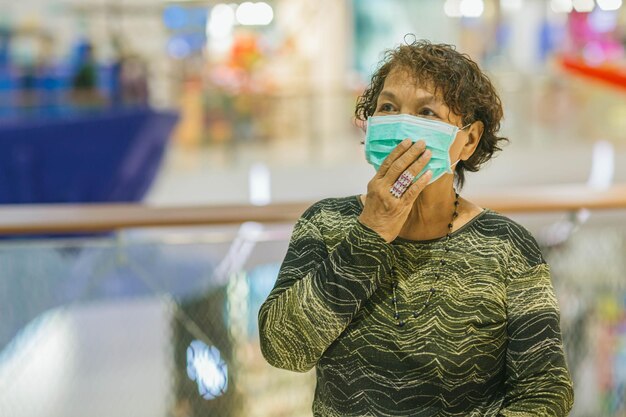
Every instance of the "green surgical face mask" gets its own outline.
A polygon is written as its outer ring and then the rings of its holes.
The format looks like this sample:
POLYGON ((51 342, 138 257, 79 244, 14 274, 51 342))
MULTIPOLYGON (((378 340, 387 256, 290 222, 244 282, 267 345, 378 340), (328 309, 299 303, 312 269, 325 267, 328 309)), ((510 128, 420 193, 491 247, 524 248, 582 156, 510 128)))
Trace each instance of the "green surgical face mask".
POLYGON ((416 176, 416 180, 429 169, 433 174, 429 184, 437 180, 445 174, 452 174, 452 168, 458 161, 451 165, 449 151, 459 130, 467 128, 469 124, 460 129, 456 126, 446 123, 406 114, 401 115, 379 116, 368 117, 365 144, 365 155, 368 162, 378 170, 385 159, 402 140, 409 138, 414 142, 425 140, 426 148, 430 150, 432 154, 431 158, 424 169, 416 176))

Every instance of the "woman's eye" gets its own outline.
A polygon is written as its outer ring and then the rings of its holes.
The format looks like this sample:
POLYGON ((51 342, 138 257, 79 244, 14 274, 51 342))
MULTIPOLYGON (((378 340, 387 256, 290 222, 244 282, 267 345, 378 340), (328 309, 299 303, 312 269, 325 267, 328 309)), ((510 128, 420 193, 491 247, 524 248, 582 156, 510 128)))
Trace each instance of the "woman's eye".
POLYGON ((423 108, 420 112, 419 114, 422 116, 433 117, 438 117, 438 115, 432 110, 428 108, 423 108))
POLYGON ((390 112, 394 111, 394 107, 389 103, 383 103, 383 104, 379 106, 379 111, 384 112, 390 112))

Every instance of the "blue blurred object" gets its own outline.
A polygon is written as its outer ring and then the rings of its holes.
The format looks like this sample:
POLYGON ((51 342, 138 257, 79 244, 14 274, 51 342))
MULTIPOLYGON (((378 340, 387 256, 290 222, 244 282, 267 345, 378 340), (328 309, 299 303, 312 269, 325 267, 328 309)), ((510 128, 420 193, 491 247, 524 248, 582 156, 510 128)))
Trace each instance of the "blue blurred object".
POLYGON ((222 359, 220 351, 214 346, 208 346, 203 342, 199 340, 194 340, 190 344, 186 351, 187 361, 187 374, 189 378, 197 383, 199 394, 206 400, 212 400, 224 394, 228 387, 228 367, 225 361, 222 359))
POLYGON ((209 6, 194 7, 175 5, 171 5, 164 9, 162 17, 164 25, 171 31, 187 31, 198 28, 205 29, 210 10, 209 6))
POLYGON ((0 26, 0 69, 7 67, 9 64, 9 57, 10 49, 9 49, 11 37, 12 34, 10 29, 4 26, 0 26))
POLYGON ((176 30, 184 28, 188 23, 188 16, 186 10, 182 7, 178 5, 172 5, 166 7, 163 12, 163 21, 166 27, 171 30, 176 30))
POLYGON ((160 165, 170 134, 177 120, 177 114, 169 112, 159 112, 148 109, 133 109, 107 112, 82 116, 76 115, 61 119, 43 119, 0 121, 0 204, 69 203, 114 202, 136 202, 143 198, 154 178, 160 165))

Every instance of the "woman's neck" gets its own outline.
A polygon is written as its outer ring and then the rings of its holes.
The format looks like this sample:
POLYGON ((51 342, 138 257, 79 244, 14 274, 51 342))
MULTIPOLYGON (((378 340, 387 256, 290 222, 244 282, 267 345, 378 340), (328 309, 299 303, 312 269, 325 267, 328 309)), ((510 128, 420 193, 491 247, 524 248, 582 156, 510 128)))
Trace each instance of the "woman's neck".
MULTIPOLYGON (((453 185, 453 175, 446 175, 445 177, 428 186, 422 191, 413 205, 413 207, 398 237, 413 240, 427 240, 437 238, 444 236, 448 233, 448 226, 451 221, 454 212, 455 192, 453 185)), ((458 211, 460 216, 462 207, 459 204, 458 211)))

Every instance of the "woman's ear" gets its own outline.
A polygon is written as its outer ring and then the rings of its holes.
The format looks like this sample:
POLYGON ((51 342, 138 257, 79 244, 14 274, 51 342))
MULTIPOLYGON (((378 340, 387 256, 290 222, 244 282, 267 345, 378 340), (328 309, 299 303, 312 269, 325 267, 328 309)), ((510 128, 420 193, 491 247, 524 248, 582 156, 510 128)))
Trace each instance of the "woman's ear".
POLYGON ((472 155, 476 149, 483 134, 484 130, 484 125, 482 121, 475 121, 468 127, 467 132, 467 140, 461 151, 459 158, 464 161, 469 159, 472 155))

